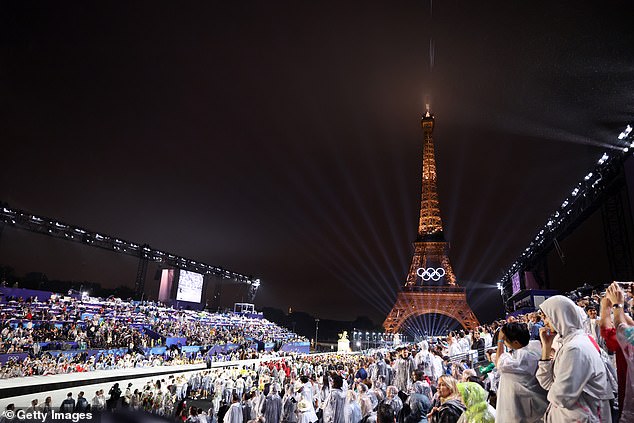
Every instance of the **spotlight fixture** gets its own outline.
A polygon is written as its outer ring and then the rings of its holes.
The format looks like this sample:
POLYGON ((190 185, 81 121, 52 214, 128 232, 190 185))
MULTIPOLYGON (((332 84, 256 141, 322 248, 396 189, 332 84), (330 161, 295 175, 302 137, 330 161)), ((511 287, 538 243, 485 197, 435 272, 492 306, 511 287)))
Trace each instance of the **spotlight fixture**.
POLYGON ((621 140, 625 139, 632 131, 633 127, 628 124, 625 130, 619 134, 618 139, 621 140))
POLYGON ((598 164, 601 165, 607 161, 609 157, 607 154, 608 153, 604 153, 600 159, 599 158, 598 164))

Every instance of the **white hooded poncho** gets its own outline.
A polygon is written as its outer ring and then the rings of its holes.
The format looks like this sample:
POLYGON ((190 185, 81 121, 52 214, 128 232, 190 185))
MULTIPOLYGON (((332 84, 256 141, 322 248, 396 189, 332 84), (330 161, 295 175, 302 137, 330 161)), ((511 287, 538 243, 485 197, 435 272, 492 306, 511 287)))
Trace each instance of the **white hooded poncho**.
POLYGON ((561 338, 561 346, 552 361, 540 361, 536 376, 541 386, 548 391, 547 399, 550 403, 544 417, 544 423, 593 422, 611 422, 611 415, 609 401, 613 396, 607 379, 605 367, 598 351, 583 329, 584 312, 569 299, 558 295, 548 299, 541 304, 540 308, 550 321, 561 338))

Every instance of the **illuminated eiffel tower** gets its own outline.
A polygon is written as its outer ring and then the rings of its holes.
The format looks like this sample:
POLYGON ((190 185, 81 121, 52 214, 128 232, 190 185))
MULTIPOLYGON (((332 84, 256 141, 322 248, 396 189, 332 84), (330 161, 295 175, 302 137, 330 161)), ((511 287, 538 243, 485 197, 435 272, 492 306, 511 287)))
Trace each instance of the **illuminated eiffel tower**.
POLYGON ((433 138, 434 118, 427 104, 427 110, 421 122, 424 134, 423 149, 422 184, 421 206, 417 239, 414 243, 414 253, 404 289, 398 296, 394 306, 383 324, 386 333, 399 333, 408 318, 432 313, 445 315, 456 320, 466 329, 472 329, 480 324, 466 301, 465 289, 457 285, 455 276, 448 257, 449 243, 445 240, 440 213, 437 186, 437 177, 433 138))

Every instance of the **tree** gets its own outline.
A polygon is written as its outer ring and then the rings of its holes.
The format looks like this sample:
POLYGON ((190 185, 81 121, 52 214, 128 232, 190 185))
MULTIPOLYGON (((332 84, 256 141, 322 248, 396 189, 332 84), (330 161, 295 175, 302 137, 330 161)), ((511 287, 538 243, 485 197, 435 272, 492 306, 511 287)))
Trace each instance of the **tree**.
POLYGON ((12 284, 17 278, 15 274, 15 270, 13 267, 9 266, 0 266, 0 282, 6 282, 7 285, 12 284))
POLYGON ((47 275, 41 272, 29 272, 24 276, 23 281, 22 287, 26 288, 37 289, 42 289, 42 286, 48 284, 48 279, 47 275))

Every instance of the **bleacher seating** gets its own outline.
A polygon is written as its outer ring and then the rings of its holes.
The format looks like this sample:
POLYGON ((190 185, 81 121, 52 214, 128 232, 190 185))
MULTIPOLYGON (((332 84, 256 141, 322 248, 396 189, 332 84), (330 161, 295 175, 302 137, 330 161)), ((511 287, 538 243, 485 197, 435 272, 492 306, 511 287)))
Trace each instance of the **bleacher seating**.
POLYGON ((100 368, 142 367, 149 365, 162 365, 175 358, 181 362, 188 360, 203 360, 206 353, 216 356, 230 353, 229 347, 255 352, 255 345, 306 343, 306 339, 259 316, 176 309, 152 302, 129 302, 113 298, 108 299, 67 297, 54 294, 46 301, 33 297, 0 297, 0 362, 2 366, 0 377, 92 370, 100 368), (17 363, 26 361, 31 367, 26 371, 8 371, 9 366, 15 370, 17 363), (57 354, 61 350, 72 354, 57 354))

